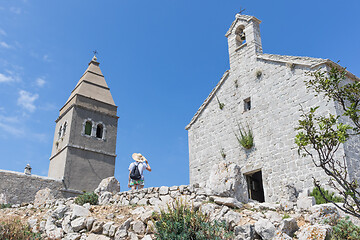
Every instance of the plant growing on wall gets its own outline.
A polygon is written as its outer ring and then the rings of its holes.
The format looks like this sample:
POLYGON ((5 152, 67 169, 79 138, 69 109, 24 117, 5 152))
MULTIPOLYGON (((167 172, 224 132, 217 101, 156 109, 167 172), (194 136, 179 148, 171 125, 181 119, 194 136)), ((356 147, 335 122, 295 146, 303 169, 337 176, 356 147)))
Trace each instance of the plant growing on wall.
POLYGON ((226 157, 226 155, 224 149, 225 148, 221 148, 220 153, 223 159, 227 158, 226 157))
POLYGON ((222 110, 224 108, 225 104, 221 102, 220 101, 216 95, 216 98, 220 109, 222 110))
POLYGON ((359 185, 357 181, 349 178, 347 164, 345 156, 340 158, 335 155, 341 144, 345 143, 350 137, 354 137, 358 138, 360 134, 360 125, 359 116, 360 110, 359 106, 360 102, 360 82, 347 82, 345 77, 346 73, 345 69, 341 70, 333 66, 330 71, 324 72, 319 70, 310 74, 313 78, 305 82, 307 87, 313 90, 318 94, 323 94, 328 101, 332 100, 338 103, 341 107, 343 111, 342 117, 348 117, 354 125, 352 126, 339 122, 339 116, 335 116, 331 114, 324 116, 316 116, 317 107, 312 108, 307 112, 301 109, 302 112, 298 127, 296 129, 298 132, 294 141, 298 146, 298 152, 303 156, 309 156, 312 160, 316 167, 322 168, 323 170, 330 178, 328 185, 334 189, 339 193, 344 202, 343 204, 337 204, 334 200, 327 196, 325 191, 321 187, 321 183, 314 178, 314 184, 326 202, 331 202, 341 210, 356 217, 360 218, 360 200, 359 185))
POLYGON ((240 145, 246 149, 250 149, 252 148, 254 144, 254 140, 253 135, 251 128, 247 124, 247 129, 243 128, 241 124, 238 123, 237 125, 238 129, 237 128, 237 133, 235 133, 236 138, 240 145))

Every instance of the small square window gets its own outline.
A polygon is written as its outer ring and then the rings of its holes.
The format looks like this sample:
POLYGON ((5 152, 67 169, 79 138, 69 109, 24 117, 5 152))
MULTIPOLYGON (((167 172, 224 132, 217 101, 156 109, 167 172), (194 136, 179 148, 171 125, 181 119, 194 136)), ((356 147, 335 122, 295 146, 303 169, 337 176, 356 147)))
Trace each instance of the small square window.
POLYGON ((244 99, 244 111, 249 111, 251 108, 251 101, 250 97, 246 99, 244 99))

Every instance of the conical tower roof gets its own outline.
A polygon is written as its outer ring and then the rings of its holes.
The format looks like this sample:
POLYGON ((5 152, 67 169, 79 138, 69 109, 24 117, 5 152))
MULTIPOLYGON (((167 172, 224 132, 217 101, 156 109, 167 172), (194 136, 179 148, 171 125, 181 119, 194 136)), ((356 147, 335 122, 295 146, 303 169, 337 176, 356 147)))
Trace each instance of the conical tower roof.
POLYGON ((67 101, 68 103, 76 94, 80 95, 111 105, 115 106, 115 104, 111 94, 104 77, 99 66, 100 62, 97 62, 97 58, 94 56, 90 62, 88 67, 78 82, 67 101))
POLYGON ((64 105, 60 110, 59 118, 68 111, 71 107, 75 105, 93 109, 93 110, 105 112, 108 114, 116 116, 117 108, 111 95, 110 90, 107 84, 99 66, 100 63, 97 60, 96 56, 94 56, 88 65, 88 67, 80 79, 72 92, 70 96, 64 105))

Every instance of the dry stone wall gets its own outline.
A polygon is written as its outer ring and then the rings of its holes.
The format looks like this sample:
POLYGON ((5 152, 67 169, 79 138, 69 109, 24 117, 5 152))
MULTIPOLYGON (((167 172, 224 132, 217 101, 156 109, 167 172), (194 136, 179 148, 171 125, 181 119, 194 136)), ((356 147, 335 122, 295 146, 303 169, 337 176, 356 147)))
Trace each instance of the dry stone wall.
POLYGON ((0 203, 20 204, 24 202, 33 202, 37 192, 42 189, 49 188, 52 192, 55 198, 66 197, 77 195, 75 192, 68 192, 63 189, 63 185, 61 180, 57 180, 45 177, 33 175, 27 175, 22 173, 4 170, 0 170, 0 203))

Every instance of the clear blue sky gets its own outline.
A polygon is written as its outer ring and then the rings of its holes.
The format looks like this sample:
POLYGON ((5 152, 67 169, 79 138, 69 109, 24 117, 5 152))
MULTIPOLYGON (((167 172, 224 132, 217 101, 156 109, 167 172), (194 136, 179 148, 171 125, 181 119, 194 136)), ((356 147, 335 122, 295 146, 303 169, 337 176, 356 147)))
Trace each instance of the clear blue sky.
POLYGON ((0 1, 0 168, 22 172, 27 163, 31 164, 34 174, 47 176, 55 124, 59 111, 69 96, 90 61, 94 48, 99 52, 98 58, 103 73, 118 107, 118 129, 116 171, 115 176, 120 181, 122 190, 127 190, 127 170, 133 152, 141 152, 148 158, 153 171, 146 174, 146 186, 176 185, 189 184, 188 163, 188 142, 185 127, 225 71, 229 68, 226 33, 240 7, 246 8, 245 14, 253 15, 262 20, 261 28, 263 53, 326 58, 336 61, 356 75, 360 76, 359 56, 360 20, 360 0, 335 1, 331 0, 275 1, 261 0, 227 1, 162 0, 112 1, 76 0, 50 1, 46 0, 30 1, 0 1))

